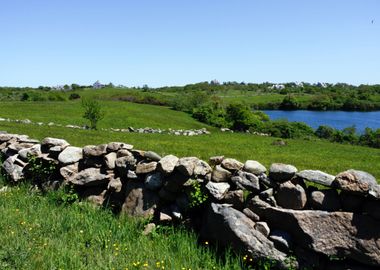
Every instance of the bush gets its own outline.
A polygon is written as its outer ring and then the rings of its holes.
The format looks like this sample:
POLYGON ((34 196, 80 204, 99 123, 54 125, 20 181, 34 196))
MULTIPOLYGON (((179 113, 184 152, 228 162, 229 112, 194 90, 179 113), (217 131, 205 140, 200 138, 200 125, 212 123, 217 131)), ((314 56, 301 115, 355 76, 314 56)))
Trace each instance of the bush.
POLYGON ((85 111, 84 110, 83 118, 84 118, 90 121, 90 128, 96 130, 98 121, 99 121, 104 118, 104 113, 99 102, 95 100, 82 100, 82 107, 83 107, 85 111))
POLYGON ((79 94, 75 93, 71 93, 69 97, 69 100, 73 100, 80 99, 81 98, 79 94))
POLYGON ((237 131, 244 131, 248 130, 253 127, 257 127, 261 126, 261 122, 259 116, 255 115, 248 106, 247 106, 243 104, 231 104, 227 106, 226 111, 226 119, 230 124, 230 128, 237 131))

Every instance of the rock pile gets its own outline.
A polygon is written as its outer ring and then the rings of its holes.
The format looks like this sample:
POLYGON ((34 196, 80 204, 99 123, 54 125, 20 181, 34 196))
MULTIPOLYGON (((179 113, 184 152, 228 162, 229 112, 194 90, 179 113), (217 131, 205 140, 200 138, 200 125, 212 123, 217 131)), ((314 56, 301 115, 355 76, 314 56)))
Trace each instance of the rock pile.
MULTIPOLYGON (((290 266, 312 269, 378 269, 380 265, 380 187, 373 176, 363 171, 348 170, 335 176, 319 171, 309 170, 299 171, 293 165, 274 163, 268 169, 257 161, 249 160, 244 163, 234 159, 221 156, 211 157, 208 163, 195 157, 186 157, 180 158, 173 155, 161 156, 154 152, 134 149, 132 145, 120 142, 115 142, 99 145, 91 145, 80 148, 72 146, 64 139, 46 138, 40 142, 23 135, 0 133, 0 148, 3 161, 2 168, 12 183, 17 183, 28 177, 30 155, 44 162, 55 164, 55 171, 41 188, 56 188, 61 185, 71 185, 80 196, 98 205, 105 205, 130 216, 152 217, 155 222, 180 222, 188 219, 195 224, 203 238, 227 246, 231 246, 236 250, 248 255, 256 261, 265 258, 271 258, 280 269, 286 269, 290 266), (200 197, 208 199, 200 204, 194 204, 200 197), (194 193, 195 186, 199 187, 201 193, 194 193), (328 258, 340 258, 333 261, 328 258)), ((144 233, 154 229, 155 224, 149 224, 144 233)))

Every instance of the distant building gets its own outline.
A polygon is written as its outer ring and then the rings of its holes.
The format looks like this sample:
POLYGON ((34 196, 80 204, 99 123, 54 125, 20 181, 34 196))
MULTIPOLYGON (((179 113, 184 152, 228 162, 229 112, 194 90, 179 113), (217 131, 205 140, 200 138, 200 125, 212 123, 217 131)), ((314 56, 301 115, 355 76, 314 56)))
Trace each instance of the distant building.
POLYGON ((271 86, 268 88, 271 89, 281 90, 285 89, 285 85, 281 84, 275 84, 271 86))
POLYGON ((101 82, 97 81, 93 84, 92 88, 93 86, 93 89, 100 89, 105 87, 105 85, 100 83, 101 82))

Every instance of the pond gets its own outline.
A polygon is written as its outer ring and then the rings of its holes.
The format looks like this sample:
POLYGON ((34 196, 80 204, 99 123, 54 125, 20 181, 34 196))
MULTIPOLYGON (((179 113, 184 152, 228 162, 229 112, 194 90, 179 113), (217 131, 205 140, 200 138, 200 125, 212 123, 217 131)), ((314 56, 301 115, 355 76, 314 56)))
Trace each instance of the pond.
POLYGON ((362 133, 367 126, 373 129, 377 129, 380 128, 380 111, 364 112, 338 111, 317 111, 297 110, 293 111, 273 110, 266 110, 264 111, 272 120, 279 119, 286 119, 289 121, 294 121, 303 122, 307 124, 315 129, 322 125, 327 125, 341 130, 347 127, 354 125, 357 129, 357 133, 362 133))

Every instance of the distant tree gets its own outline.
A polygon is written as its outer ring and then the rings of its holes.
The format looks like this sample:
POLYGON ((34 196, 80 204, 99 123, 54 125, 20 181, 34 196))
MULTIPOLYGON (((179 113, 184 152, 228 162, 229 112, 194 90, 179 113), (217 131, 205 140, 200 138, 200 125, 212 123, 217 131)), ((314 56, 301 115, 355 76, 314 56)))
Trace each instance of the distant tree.
POLYGON ((90 128, 96 130, 98 121, 99 121, 104 118, 104 113, 99 102, 95 100, 82 100, 82 107, 84 108, 84 112, 83 117, 84 118, 90 121, 90 128))
POLYGON ((79 85, 74 83, 72 84, 71 85, 71 89, 74 90, 80 89, 82 87, 79 85))
POLYGON ((300 106, 299 105, 296 99, 291 95, 286 95, 280 105, 280 109, 287 110, 291 110, 296 109, 300 106))
POLYGON ((64 90, 70 90, 70 86, 66 84, 63 86, 64 90))

